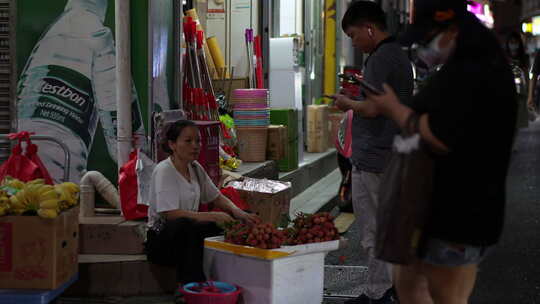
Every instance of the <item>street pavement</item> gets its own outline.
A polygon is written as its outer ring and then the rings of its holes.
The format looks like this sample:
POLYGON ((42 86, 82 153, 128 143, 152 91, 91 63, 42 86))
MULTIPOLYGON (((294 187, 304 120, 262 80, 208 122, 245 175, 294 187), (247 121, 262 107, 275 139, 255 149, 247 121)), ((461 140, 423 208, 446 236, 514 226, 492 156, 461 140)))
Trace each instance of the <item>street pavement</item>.
MULTIPOLYGON (((507 184, 507 202, 506 225, 501 241, 498 245, 480 266, 478 281, 470 302, 474 304, 540 304, 540 122, 535 122, 529 128, 521 130, 517 138, 507 184)), ((355 222, 344 236, 349 240, 349 247, 330 253, 326 259, 326 265, 337 265, 356 266, 365 265, 365 256, 359 246, 359 238, 357 225, 355 222)), ((170 296, 153 297, 90 299, 60 299, 58 304, 84 303, 89 304, 140 304, 144 303, 155 304, 169 304, 173 303, 170 296)), ((348 288, 352 285, 363 282, 326 282, 336 284, 343 284, 343 288, 348 288)), ((334 299, 326 299, 324 304, 341 304, 344 300, 334 299)), ((486 147, 486 154, 496 147, 496 142, 493 147, 486 147)))

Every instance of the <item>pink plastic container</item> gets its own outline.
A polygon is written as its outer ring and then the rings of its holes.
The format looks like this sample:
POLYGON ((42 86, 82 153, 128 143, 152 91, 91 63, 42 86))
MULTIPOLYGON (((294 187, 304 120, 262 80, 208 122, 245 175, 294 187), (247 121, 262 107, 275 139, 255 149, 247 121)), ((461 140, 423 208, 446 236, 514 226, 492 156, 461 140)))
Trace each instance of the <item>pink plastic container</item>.
POLYGON ((241 293, 241 288, 233 285, 221 282, 207 282, 203 283, 193 283, 187 284, 180 290, 187 304, 236 304, 241 293))
POLYGON ((232 96, 235 97, 254 98, 258 97, 267 98, 269 93, 268 89, 236 89, 235 91, 234 89, 232 96))

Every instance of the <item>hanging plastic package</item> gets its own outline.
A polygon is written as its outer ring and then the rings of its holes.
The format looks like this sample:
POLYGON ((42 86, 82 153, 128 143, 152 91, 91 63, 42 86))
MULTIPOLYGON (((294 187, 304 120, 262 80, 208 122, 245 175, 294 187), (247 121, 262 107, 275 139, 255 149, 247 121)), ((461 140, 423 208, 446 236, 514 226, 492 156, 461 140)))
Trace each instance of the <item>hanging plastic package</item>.
POLYGON ((129 161, 124 164, 120 169, 119 174, 119 190, 122 213, 126 220, 133 220, 147 217, 148 205, 138 204, 138 187, 136 167, 137 165, 138 153, 136 149, 130 153, 129 161))

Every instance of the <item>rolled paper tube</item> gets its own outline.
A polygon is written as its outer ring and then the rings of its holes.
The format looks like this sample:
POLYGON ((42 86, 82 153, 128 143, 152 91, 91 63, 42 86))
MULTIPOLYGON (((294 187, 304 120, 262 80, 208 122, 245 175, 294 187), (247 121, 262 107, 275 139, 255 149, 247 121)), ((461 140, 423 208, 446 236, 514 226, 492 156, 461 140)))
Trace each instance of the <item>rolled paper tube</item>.
MULTIPOLYGON (((216 37, 212 36, 207 39, 207 44, 209 49, 215 66, 217 70, 218 74, 222 74, 223 72, 226 68, 225 62, 222 51, 219 45, 219 43, 216 37)), ((230 77, 228 72, 227 70, 225 78, 229 78, 230 77)))
MULTIPOLYGON (((216 69, 213 60, 208 60, 208 58, 213 58, 210 56, 212 56, 209 49, 207 44, 204 44, 203 46, 206 58, 207 58, 207 63, 210 73, 213 73, 212 77, 218 76, 213 72, 217 70, 216 69)), ((196 9, 190 9, 185 12, 186 17, 190 17, 193 19, 192 20, 196 22, 196 30, 201 30, 204 34, 204 30, 201 25, 199 19, 196 9)))

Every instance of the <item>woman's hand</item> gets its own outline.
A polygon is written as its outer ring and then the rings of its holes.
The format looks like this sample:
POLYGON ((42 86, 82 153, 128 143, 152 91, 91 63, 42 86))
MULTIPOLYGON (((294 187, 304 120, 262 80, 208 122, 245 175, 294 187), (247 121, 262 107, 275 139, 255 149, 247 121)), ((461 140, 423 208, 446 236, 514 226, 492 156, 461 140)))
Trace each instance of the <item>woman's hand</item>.
POLYGON ((257 224, 261 222, 261 220, 257 215, 248 213, 240 209, 234 209, 233 211, 233 215, 236 219, 244 221, 249 224, 253 224, 251 225, 257 224))
POLYGON ((223 212, 200 212, 199 215, 199 221, 215 222, 217 224, 221 224, 233 221, 235 220, 228 214, 223 212))

